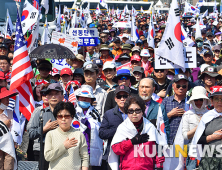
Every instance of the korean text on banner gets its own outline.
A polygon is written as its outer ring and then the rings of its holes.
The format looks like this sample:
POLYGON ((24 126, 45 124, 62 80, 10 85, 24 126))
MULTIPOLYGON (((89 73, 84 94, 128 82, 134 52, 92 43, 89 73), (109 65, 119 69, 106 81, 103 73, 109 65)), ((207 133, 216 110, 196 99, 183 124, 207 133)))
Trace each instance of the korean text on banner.
POLYGON ((98 30, 95 28, 71 28, 69 32, 69 35, 76 37, 80 38, 79 39, 78 42, 78 46, 97 46, 98 44, 98 39, 99 35, 98 34, 98 30))
MULTIPOLYGON (((196 48, 194 47, 185 47, 186 51, 184 51, 184 58, 185 64, 185 68, 195 68, 197 67, 196 56, 196 48)), ((155 68, 158 69, 172 69, 176 68, 174 64, 175 63, 173 63, 166 59, 160 56, 156 56, 155 59, 155 68)), ((155 51, 157 50, 155 47, 155 51)))

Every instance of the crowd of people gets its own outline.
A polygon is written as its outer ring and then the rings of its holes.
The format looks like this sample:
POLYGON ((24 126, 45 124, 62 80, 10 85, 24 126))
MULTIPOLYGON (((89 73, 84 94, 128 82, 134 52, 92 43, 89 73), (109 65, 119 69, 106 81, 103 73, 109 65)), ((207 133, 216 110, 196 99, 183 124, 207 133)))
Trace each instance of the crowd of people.
MULTIPOLYGON (((117 169, 126 170, 136 169, 141 170, 164 169, 164 162, 168 160, 160 155, 140 157, 134 157, 135 146, 147 145, 150 149, 158 145, 157 116, 160 108, 162 112, 167 140, 167 144, 173 145, 180 125, 182 125, 182 135, 184 140, 188 140, 188 144, 221 145, 222 133, 221 121, 222 111, 222 45, 221 37, 222 19, 219 15, 217 18, 203 17, 205 28, 201 30, 202 37, 195 37, 195 28, 191 28, 196 22, 195 18, 185 18, 181 16, 181 24, 195 44, 191 47, 196 48, 197 68, 187 68, 184 73, 181 69, 166 69, 154 68, 155 52, 154 47, 149 46, 147 39, 149 24, 152 15, 146 14, 138 14, 136 18, 136 25, 138 29, 139 37, 137 41, 131 41, 131 30, 127 28, 113 28, 113 21, 121 20, 115 15, 109 15, 110 21, 106 13, 96 15, 93 11, 91 15, 93 22, 89 25, 98 29, 100 42, 97 46, 87 46, 78 49, 78 55, 65 61, 73 68, 68 67, 60 70, 53 68, 51 63, 44 59, 31 60, 34 76, 31 81, 33 89, 33 95, 35 103, 35 109, 29 121, 26 121, 24 133, 27 132, 29 136, 29 143, 26 152, 28 161, 38 161, 44 156, 44 169, 103 170, 117 169), (41 114, 43 118, 43 135, 44 155, 40 154, 40 139, 41 133, 40 118, 41 114), (72 93, 73 89, 76 99, 73 103, 66 100, 72 93)), ((6 112, 10 97, 17 95, 9 91, 14 51, 14 33, 11 39, 5 39, 1 33, 0 38, 0 121, 11 131, 13 116, 6 112)), ((199 167, 200 170, 217 170, 222 168, 221 158, 206 156, 200 160, 190 157, 184 158, 186 169, 190 170, 199 167)), ((154 25, 155 29, 154 45, 158 48, 166 27, 167 14, 155 15, 154 25)), ((14 169, 13 156, 0 149, 0 170, 14 169)), ((15 143, 15 148, 19 147, 15 143)))

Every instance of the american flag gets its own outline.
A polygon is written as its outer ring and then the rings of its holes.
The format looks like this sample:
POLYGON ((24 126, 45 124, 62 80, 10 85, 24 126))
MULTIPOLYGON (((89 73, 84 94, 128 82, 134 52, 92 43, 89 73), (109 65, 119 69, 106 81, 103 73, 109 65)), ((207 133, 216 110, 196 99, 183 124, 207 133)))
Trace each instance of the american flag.
POLYGON ((21 0, 13 0, 16 2, 21 2, 21 0))
POLYGON ((29 120, 33 111, 34 111, 34 101, 30 79, 33 78, 33 73, 31 65, 30 60, 25 42, 22 31, 21 23, 18 11, 17 12, 16 28, 15 45, 13 61, 10 90, 17 90, 19 94, 19 109, 21 113, 25 116, 27 120, 29 120))
POLYGON ((76 95, 75 97, 73 86, 71 84, 70 92, 68 100, 69 102, 74 103, 76 102, 76 95))
POLYGON ((66 91, 65 92, 63 101, 66 102, 68 101, 68 95, 66 91))
POLYGON ((38 11, 39 9, 39 0, 33 0, 33 5, 38 11))

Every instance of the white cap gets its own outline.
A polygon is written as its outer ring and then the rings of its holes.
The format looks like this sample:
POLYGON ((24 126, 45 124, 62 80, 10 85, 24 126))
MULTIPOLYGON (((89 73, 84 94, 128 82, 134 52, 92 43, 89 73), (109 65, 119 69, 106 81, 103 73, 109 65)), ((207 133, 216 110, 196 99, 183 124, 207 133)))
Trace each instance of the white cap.
POLYGON ((91 86, 87 85, 82 85, 77 94, 75 95, 79 97, 79 96, 84 97, 91 98, 95 98, 95 96, 93 94, 93 88, 91 86))
POLYGON ((105 62, 103 66, 103 70, 108 69, 108 68, 112 69, 116 68, 116 67, 115 63, 111 61, 106 61, 108 62, 105 62))
POLYGON ((203 63, 200 68, 201 74, 203 72, 206 67, 211 66, 209 65, 204 63, 204 65, 203 63))
POLYGON ((145 57, 150 57, 151 56, 148 50, 149 49, 142 49, 141 54, 140 52, 140 56, 145 57))
POLYGON ((123 34, 122 37, 123 39, 124 37, 129 39, 129 35, 127 34, 123 34))

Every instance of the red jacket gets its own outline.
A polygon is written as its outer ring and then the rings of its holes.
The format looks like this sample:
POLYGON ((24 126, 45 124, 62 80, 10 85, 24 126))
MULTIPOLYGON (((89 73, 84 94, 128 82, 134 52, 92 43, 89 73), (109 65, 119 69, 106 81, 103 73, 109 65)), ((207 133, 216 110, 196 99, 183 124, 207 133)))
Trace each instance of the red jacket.
POLYGON ((143 151, 145 157, 140 157, 139 153, 138 156, 139 157, 134 157, 134 146, 131 142, 131 140, 125 140, 121 142, 113 145, 112 144, 112 148, 115 154, 120 156, 120 167, 119 165, 120 170, 153 170, 155 166, 155 163, 157 168, 161 168, 163 167, 162 164, 164 162, 165 158, 163 157, 157 157, 157 153, 154 157, 147 157, 145 153, 145 145, 149 145, 149 152, 151 155, 152 151, 152 145, 155 145, 155 142, 151 141, 149 141, 145 143, 143 143, 144 146, 143 151))

